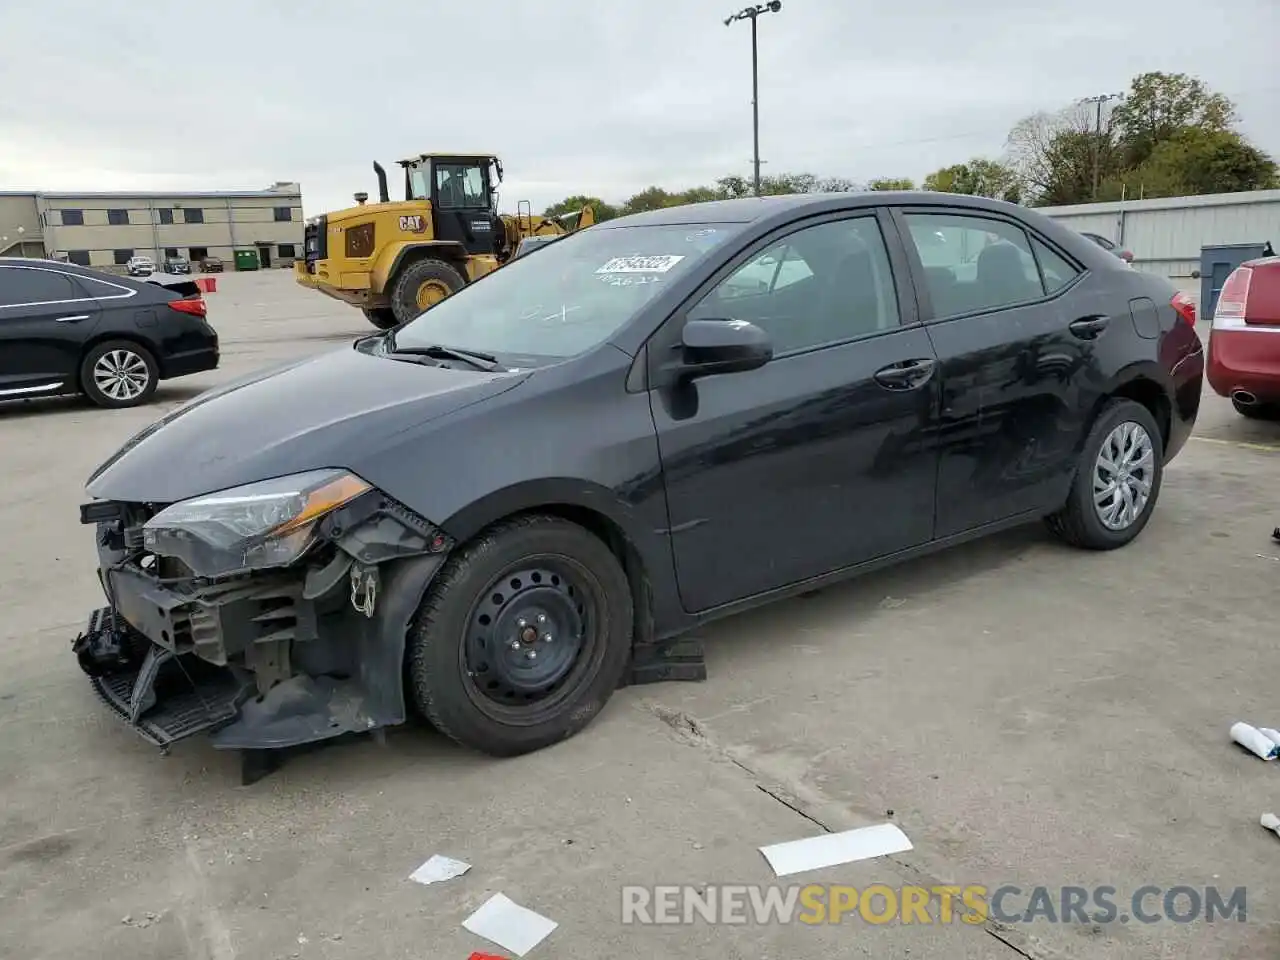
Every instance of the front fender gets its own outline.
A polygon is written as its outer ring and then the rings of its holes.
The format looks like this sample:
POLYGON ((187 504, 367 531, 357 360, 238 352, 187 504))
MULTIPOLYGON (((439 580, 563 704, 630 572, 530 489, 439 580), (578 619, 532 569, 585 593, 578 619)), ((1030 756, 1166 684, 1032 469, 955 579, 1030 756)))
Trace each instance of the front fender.
POLYGON ((380 252, 370 272, 372 290, 389 293, 388 285, 396 275, 404 260, 418 251, 427 250, 439 255, 448 254, 452 258, 465 257, 465 249, 461 243, 454 241, 436 241, 396 241, 386 244, 380 252))

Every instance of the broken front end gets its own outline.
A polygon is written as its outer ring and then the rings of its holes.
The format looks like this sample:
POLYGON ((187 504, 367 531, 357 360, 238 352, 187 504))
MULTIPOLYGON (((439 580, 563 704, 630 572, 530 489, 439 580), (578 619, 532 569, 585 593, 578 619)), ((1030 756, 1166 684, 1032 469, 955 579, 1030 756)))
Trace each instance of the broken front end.
POLYGON ((402 723, 406 717, 402 667, 406 632, 427 586, 454 543, 424 518, 349 472, 336 469, 314 471, 238 487, 170 504, 97 500, 81 507, 81 522, 95 525, 100 579, 109 604, 91 614, 87 629, 74 640, 74 652, 101 698, 147 740, 162 747, 200 732, 210 732, 217 748, 247 750, 284 748, 402 723))

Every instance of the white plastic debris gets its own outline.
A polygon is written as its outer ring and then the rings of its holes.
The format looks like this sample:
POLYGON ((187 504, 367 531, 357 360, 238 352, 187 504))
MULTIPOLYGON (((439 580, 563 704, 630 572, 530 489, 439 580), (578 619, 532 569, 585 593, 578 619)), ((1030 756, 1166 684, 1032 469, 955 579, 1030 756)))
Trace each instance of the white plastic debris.
POLYGON ((418 883, 426 885, 449 880, 462 876, 470 870, 471 865, 449 857, 440 855, 433 855, 410 875, 410 879, 418 883))
POLYGON ((463 928, 521 957, 525 955, 545 939, 559 925, 553 921, 513 902, 503 894, 497 893, 487 901, 463 922, 463 928))
POLYGON ((1280 836, 1280 818, 1272 813, 1264 813, 1260 819, 1261 826, 1268 830, 1273 832, 1280 836))
POLYGON ((1280 743, 1273 741, 1266 735, 1259 730, 1244 722, 1237 722, 1230 729, 1230 736, 1232 740, 1264 760, 1271 760, 1280 755, 1280 743))
POLYGON ((827 867, 911 850, 914 846, 900 828, 890 822, 874 826, 781 843, 759 848, 775 872, 780 877, 827 867))
POLYGON ((1262 727, 1258 730, 1265 735, 1269 739, 1278 744, 1280 744, 1280 732, 1272 728, 1262 727))

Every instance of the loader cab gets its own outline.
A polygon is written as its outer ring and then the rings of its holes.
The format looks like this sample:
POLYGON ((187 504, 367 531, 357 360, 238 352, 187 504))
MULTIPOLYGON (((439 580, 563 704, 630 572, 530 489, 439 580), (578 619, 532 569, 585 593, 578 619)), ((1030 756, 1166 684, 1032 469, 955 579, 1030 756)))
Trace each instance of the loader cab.
POLYGON ((483 155, 422 155, 400 163, 405 169, 406 200, 429 200, 433 214, 433 233, 436 240, 460 242, 469 255, 496 254, 505 241, 505 231, 497 210, 496 195, 502 167, 496 157, 483 155))

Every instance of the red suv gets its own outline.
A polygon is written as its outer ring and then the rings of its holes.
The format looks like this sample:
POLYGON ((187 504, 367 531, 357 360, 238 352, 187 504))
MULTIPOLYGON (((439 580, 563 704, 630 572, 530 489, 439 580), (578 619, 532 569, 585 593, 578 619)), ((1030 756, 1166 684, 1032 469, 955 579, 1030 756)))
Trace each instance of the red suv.
POLYGON ((1249 260, 1232 272, 1223 285, 1213 315, 1208 350, 1207 379, 1217 394, 1230 398, 1236 410, 1247 418, 1280 418, 1280 255, 1249 260))

